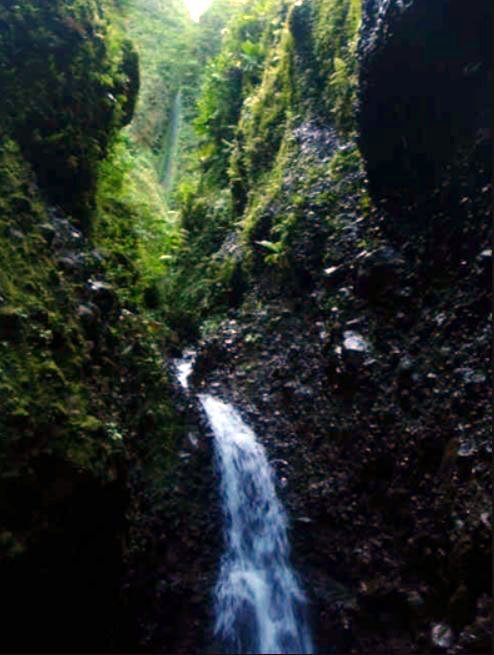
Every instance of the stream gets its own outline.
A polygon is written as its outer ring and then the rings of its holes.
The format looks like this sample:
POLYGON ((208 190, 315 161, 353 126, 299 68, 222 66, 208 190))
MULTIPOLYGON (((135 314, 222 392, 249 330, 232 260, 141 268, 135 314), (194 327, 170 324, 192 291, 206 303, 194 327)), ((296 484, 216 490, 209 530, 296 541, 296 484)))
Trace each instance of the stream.
MULTIPOLYGON (((257 440, 255 434, 232 405, 210 394, 200 394, 198 398, 214 435, 215 459, 220 478, 220 493, 224 522, 225 548, 214 593, 215 615, 215 635, 221 642, 225 653, 313 653, 313 647, 307 619, 307 601, 297 576, 290 564, 290 548, 287 534, 288 522, 286 513, 276 493, 274 475, 263 447, 257 440)), ((188 390, 188 379, 193 367, 193 355, 189 353, 177 365, 177 378, 184 389, 188 390)))

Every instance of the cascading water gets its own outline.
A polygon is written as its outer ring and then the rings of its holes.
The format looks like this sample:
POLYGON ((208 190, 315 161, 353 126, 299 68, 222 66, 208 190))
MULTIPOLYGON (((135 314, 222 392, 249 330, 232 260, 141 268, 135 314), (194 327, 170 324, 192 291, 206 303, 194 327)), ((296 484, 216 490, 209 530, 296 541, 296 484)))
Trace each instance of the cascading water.
MULTIPOLYGON (((215 437, 216 460, 221 482, 221 497, 225 522, 225 534, 226 546, 215 591, 216 633, 227 653, 312 653, 312 643, 306 616, 306 599, 295 574, 290 565, 286 514, 277 496, 272 472, 263 447, 256 440, 255 434, 244 422, 234 407, 208 394, 201 394, 199 398, 215 437)), ((188 375, 193 367, 190 355, 177 366, 179 380, 186 389, 188 375)))

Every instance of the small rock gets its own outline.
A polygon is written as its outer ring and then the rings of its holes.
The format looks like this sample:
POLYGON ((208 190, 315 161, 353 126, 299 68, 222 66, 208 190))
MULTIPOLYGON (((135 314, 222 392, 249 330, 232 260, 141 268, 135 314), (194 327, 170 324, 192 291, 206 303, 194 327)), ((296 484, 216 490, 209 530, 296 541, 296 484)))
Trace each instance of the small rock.
POLYGON ((359 325, 364 322, 365 318, 363 317, 360 317, 353 319, 345 323, 345 327, 350 328, 348 327, 353 327, 357 325, 359 325))
POLYGON ((404 300, 410 299, 413 295, 413 289, 409 286, 407 286, 397 290, 396 295, 398 297, 404 300))
POLYGON ((289 466, 289 464, 287 460, 278 458, 279 459, 275 459, 270 463, 274 464, 278 464, 284 466, 289 466))
POLYGON ((50 245, 51 245, 56 234, 54 227, 50 224, 49 223, 45 223, 40 225, 40 231, 43 238, 49 246, 50 245))
POLYGON ((360 334, 354 331, 346 330, 343 334, 343 340, 342 355, 344 360, 350 367, 357 368, 361 367, 363 365, 364 361, 368 359, 368 355, 371 350, 371 347, 368 341, 360 334))
POLYGON ((354 331, 344 331, 343 338, 344 336, 343 348, 348 351, 359 352, 365 353, 371 350, 370 344, 368 342, 363 336, 358 333, 354 331))
POLYGON ((445 312, 441 312, 435 316, 433 320, 439 326, 443 325, 447 319, 447 316, 445 312))
POLYGON ((341 266, 332 266, 327 268, 323 270, 324 282, 326 287, 332 288, 337 285, 344 281, 347 272, 346 268, 340 265, 341 266))
POLYGON ((83 269, 84 265, 84 256, 80 253, 69 253, 57 258, 57 264, 65 273, 72 274, 81 273, 83 269))
POLYGON ((480 519, 483 525, 489 529, 491 528, 491 517, 489 512, 482 512, 480 516, 480 519))
POLYGON ((477 452, 477 448, 473 440, 469 439, 461 442, 457 452, 459 457, 463 457, 467 458, 473 455, 477 452))
POLYGON ((21 231, 17 229, 13 228, 9 228, 8 231, 9 236, 13 239, 15 239, 19 241, 21 241, 25 238, 25 234, 21 231))
POLYGON ((113 289, 112 285, 103 281, 91 280, 89 282, 89 286, 92 291, 97 293, 103 290, 105 291, 112 290, 114 290, 113 289))
POLYGON ((358 295, 373 300, 388 298, 391 290, 395 288, 400 289, 399 281, 403 271, 405 262, 392 247, 382 247, 375 251, 367 254, 363 257, 358 267, 355 282, 355 290, 358 295))
POLYGON ((474 371, 473 369, 466 367, 462 367, 454 370, 455 374, 462 377, 464 383, 468 385, 473 384, 482 384, 486 381, 486 377, 483 373, 474 371))
POLYGON ((452 629, 448 625, 444 623, 439 623, 434 625, 431 630, 431 640, 434 645, 442 649, 449 649, 453 645, 454 637, 452 629))
POLYGON ((489 248, 484 249, 477 258, 479 265, 479 271, 481 275, 484 279, 485 284, 490 286, 492 283, 492 250, 489 248))
POLYGON ((102 312, 107 313, 113 310, 118 303, 116 294, 111 284, 101 281, 89 280, 89 288, 91 292, 94 303, 97 305, 102 312))
POLYGON ((77 314, 79 318, 85 322, 94 322, 97 318, 96 312, 95 312, 94 308, 84 304, 80 304, 77 309, 77 314))
POLYGON ((314 392, 312 388, 306 385, 300 385, 295 388, 294 393, 295 398, 301 400, 309 399, 313 397, 314 396, 314 392))
POLYGON ((400 374, 407 374, 411 372, 413 368, 413 363, 411 359, 407 356, 403 356, 405 357, 401 358, 398 364, 397 368, 397 372, 400 374))
POLYGON ((340 287, 342 288, 338 289, 338 294, 343 298, 350 298, 352 294, 350 289, 347 287, 340 287))

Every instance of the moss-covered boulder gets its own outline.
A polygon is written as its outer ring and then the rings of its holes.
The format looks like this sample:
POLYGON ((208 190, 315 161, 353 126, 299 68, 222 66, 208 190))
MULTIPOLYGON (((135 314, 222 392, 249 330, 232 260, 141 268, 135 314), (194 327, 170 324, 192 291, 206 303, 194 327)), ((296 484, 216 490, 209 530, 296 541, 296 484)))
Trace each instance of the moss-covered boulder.
POLYGON ((109 141, 117 127, 131 119, 138 85, 136 56, 132 48, 115 26, 117 6, 113 1, 84 0, 43 2, 32 0, 8 1, 0 6, 0 84, 3 100, 0 112, 3 133, 10 133, 20 144, 23 154, 32 165, 40 183, 53 201, 78 215, 81 219, 86 218, 92 205, 96 179, 96 164, 106 153, 109 141))

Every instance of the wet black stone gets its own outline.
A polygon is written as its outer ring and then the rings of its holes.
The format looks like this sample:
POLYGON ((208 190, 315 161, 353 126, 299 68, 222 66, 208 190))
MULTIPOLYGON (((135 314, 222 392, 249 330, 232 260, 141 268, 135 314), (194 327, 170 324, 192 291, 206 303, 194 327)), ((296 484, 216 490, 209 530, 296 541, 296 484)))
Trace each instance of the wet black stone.
POLYGON ((115 291, 112 285, 102 281, 91 281, 89 284, 89 290, 91 297, 93 303, 100 309, 103 314, 111 313, 118 305, 118 299, 115 291))
POLYGON ((403 272, 405 263, 402 257, 392 247, 383 247, 369 254, 362 259, 357 269, 355 284, 355 290, 358 295, 372 300, 376 300, 385 296, 389 298, 390 294, 395 296, 399 292, 400 276, 403 272))

